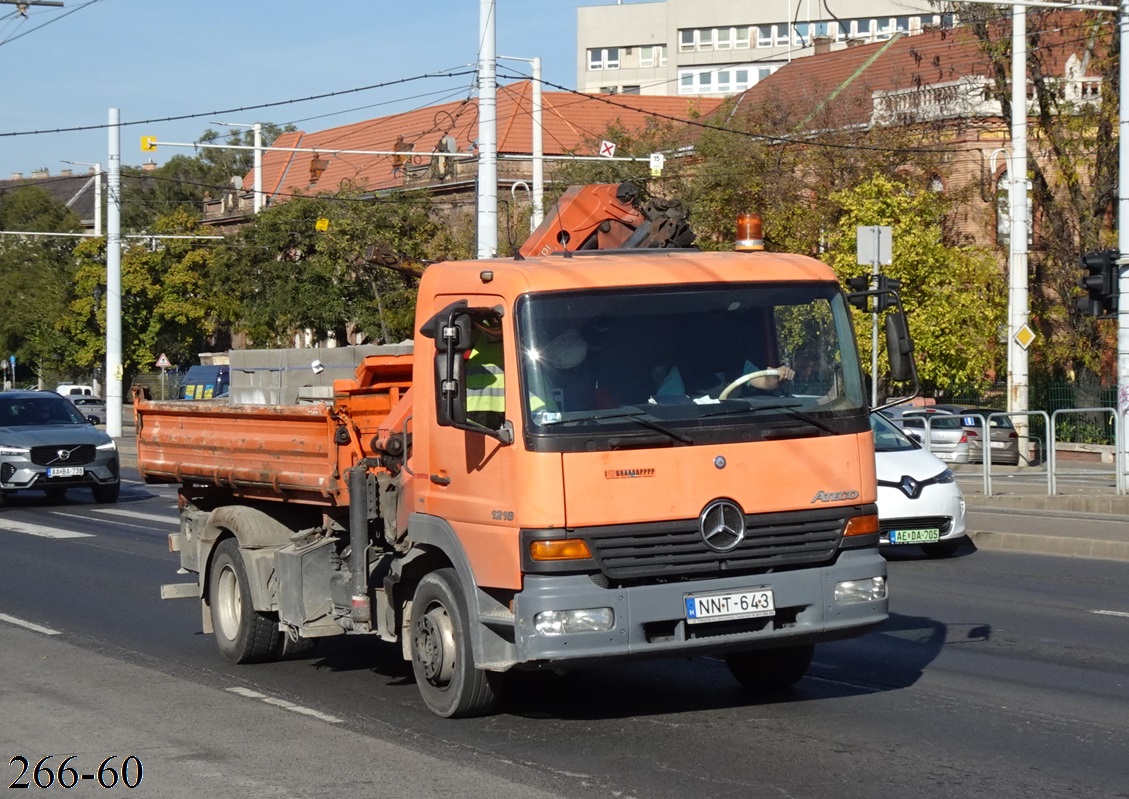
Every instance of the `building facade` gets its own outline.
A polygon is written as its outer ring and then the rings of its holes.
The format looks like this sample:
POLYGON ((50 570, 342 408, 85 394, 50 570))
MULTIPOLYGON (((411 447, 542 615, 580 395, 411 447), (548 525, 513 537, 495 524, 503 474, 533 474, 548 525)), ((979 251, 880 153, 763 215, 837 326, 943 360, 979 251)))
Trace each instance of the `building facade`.
POLYGON ((577 12, 577 89, 590 93, 725 96, 743 92, 794 59, 862 43, 887 40, 898 32, 909 34, 954 23, 953 14, 939 13, 928 0, 756 0, 663 0, 625 3, 621 0, 613 4, 581 6, 577 12))

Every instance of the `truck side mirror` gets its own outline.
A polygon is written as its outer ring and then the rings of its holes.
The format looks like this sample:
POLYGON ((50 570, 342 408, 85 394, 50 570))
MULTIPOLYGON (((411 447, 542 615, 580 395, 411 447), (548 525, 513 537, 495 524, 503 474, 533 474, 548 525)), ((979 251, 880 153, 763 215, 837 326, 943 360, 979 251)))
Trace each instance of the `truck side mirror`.
POLYGON ((894 382, 907 382, 915 379, 916 375, 913 359, 913 344, 909 335, 907 321, 903 311, 900 308, 887 314, 885 322, 886 328, 886 338, 888 359, 890 367, 890 379, 894 382))
POLYGON ((468 314, 452 311, 448 318, 434 326, 436 335, 435 380, 437 404, 437 419, 440 425, 461 426, 466 425, 466 364, 464 353, 471 348, 471 318, 468 314))

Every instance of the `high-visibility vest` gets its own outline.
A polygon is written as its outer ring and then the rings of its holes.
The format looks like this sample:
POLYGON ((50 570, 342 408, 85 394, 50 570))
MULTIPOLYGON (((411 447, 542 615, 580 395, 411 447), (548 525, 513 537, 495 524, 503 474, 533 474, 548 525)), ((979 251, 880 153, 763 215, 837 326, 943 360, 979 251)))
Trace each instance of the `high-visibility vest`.
MULTIPOLYGON (((505 381, 503 365, 503 350, 501 341, 479 340, 468 353, 466 368, 466 380, 467 390, 466 409, 467 413, 505 412, 505 381)), ((545 406, 544 400, 532 392, 529 397, 530 411, 542 410, 545 406)))
POLYGON ((466 409, 468 413, 505 412, 505 389, 503 363, 503 350, 500 341, 479 340, 469 352, 466 367, 466 378, 467 392, 466 409))

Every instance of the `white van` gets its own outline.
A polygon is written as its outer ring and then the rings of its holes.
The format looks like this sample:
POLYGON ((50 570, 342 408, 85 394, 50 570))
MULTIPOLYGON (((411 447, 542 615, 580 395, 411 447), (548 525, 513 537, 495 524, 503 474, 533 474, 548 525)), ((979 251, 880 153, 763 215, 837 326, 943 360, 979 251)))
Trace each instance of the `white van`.
POLYGON ((73 384, 66 383, 58 385, 55 389, 55 392, 63 396, 69 397, 80 396, 97 396, 92 386, 83 384, 73 384))

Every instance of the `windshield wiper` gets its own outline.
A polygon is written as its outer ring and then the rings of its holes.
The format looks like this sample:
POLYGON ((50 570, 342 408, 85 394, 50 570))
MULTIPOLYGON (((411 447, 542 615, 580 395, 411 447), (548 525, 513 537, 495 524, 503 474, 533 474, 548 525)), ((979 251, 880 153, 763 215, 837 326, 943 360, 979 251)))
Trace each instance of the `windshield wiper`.
POLYGON ((834 434, 836 430, 810 414, 797 409, 801 403, 781 403, 766 405, 755 405, 745 400, 739 400, 748 404, 744 407, 732 407, 704 414, 702 415, 709 417, 751 412, 756 413, 767 411, 784 411, 793 417, 813 426, 825 432, 834 434))
POLYGON ((660 433, 678 442, 689 445, 694 441, 689 437, 668 428, 644 417, 649 412, 636 407, 634 408, 620 408, 597 411, 581 416, 549 421, 541 421, 543 426, 572 424, 609 419, 621 418, 628 419, 642 426, 660 433))

